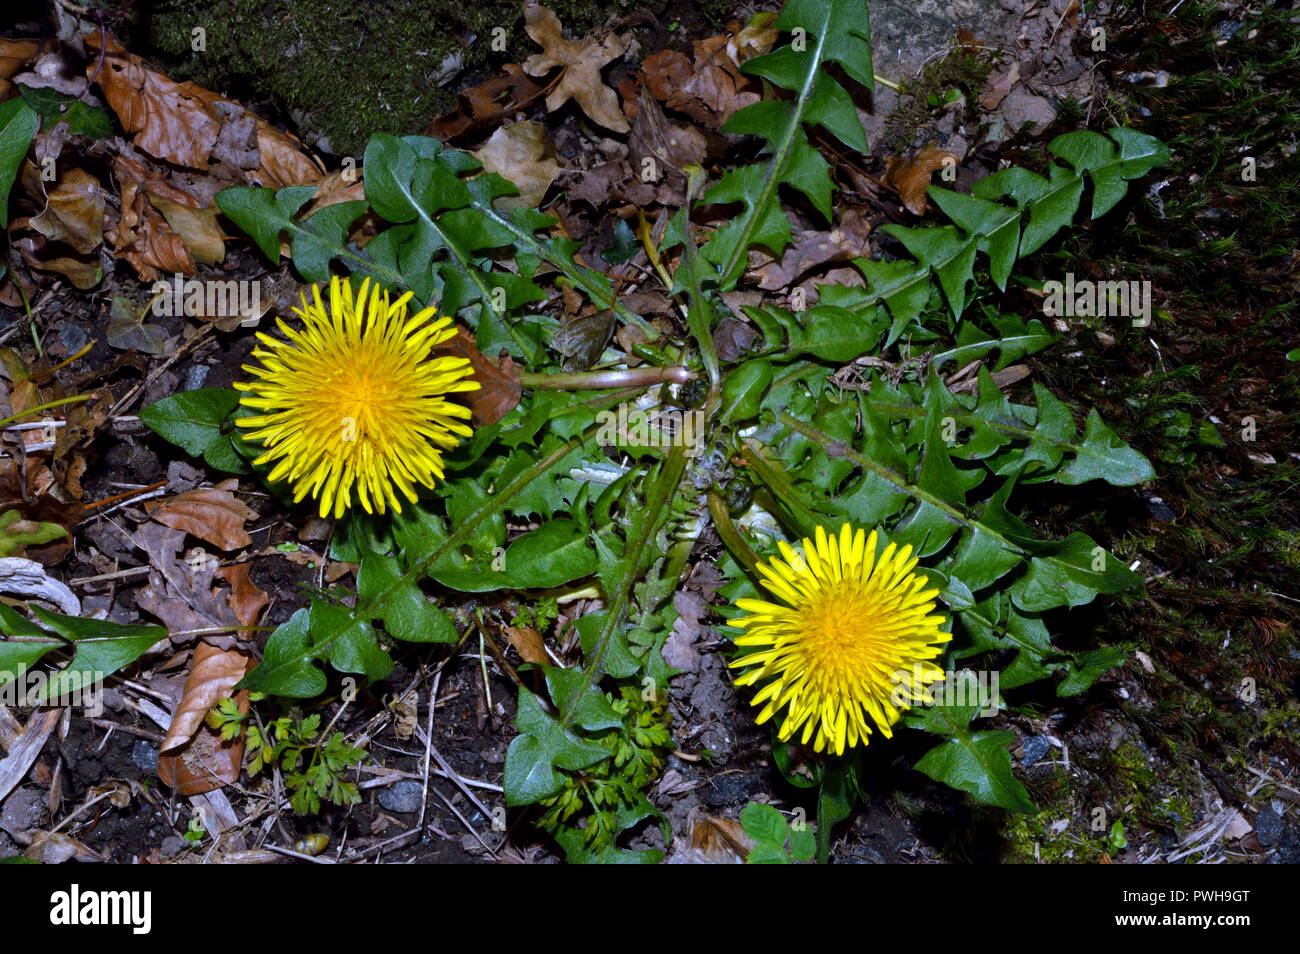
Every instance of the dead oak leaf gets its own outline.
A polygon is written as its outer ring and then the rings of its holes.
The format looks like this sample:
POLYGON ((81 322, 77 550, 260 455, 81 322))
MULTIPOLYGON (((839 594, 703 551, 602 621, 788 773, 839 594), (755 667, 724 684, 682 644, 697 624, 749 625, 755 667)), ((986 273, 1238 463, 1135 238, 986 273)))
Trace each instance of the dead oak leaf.
POLYGON ((622 54, 625 48, 622 40, 612 34, 599 41, 593 38, 575 41, 564 38, 559 18, 551 10, 529 1, 524 8, 526 33, 543 48, 543 52, 529 57, 523 64, 525 72, 533 76, 542 76, 555 67, 562 67, 564 72, 545 100, 548 111, 555 112, 570 99, 575 100, 586 115, 600 125, 615 132, 626 133, 630 127, 620 108, 617 93, 603 82, 601 72, 604 66, 622 54))
POLYGON ((882 181, 885 186, 897 192, 905 208, 916 215, 923 215, 926 209, 927 197, 926 191, 933 173, 947 165, 955 165, 958 159, 956 155, 939 148, 936 141, 931 141, 911 158, 889 157, 885 174, 882 181))
POLYGON ((166 526, 187 532, 225 551, 247 546, 252 540, 244 528, 244 522, 257 516, 255 511, 236 497, 231 491, 237 487, 237 479, 230 479, 210 488, 198 489, 180 494, 164 502, 150 501, 145 505, 153 520, 166 526))
POLYGON ((712 129, 718 129, 738 110, 761 99, 761 86, 757 80, 742 73, 728 51, 729 40, 725 35, 695 41, 692 60, 675 51, 664 51, 645 58, 642 67, 648 89, 667 107, 681 112, 712 129))

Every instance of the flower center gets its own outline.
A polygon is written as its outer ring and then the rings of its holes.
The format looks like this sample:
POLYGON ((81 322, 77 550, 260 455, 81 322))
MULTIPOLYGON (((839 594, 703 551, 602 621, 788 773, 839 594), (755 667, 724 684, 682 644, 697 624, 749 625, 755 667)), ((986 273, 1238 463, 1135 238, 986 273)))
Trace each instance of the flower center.
POLYGON ((846 667, 855 669, 867 665, 872 656, 871 622, 877 617, 875 602, 870 591, 859 579, 844 579, 832 583, 823 589, 807 608, 804 615, 806 633, 815 648, 810 656, 837 668, 846 667))

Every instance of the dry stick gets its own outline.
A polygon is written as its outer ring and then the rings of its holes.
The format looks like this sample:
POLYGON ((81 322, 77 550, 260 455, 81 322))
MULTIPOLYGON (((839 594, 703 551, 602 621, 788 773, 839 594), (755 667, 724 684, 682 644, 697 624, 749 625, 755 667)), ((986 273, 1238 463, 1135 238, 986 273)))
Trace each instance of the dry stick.
POLYGON ((206 325, 188 341, 181 345, 174 354, 168 358, 143 381, 139 383, 111 408, 107 416, 112 417, 118 416, 122 410, 133 402, 137 395, 147 388, 165 371, 188 352, 206 339, 214 326, 206 325))
POLYGON ((385 841, 367 848, 357 856, 347 859, 346 863, 360 862, 372 854, 377 855, 387 847, 422 834, 428 799, 430 766, 430 753, 432 746, 432 726, 435 707, 433 694, 431 693, 426 722, 426 748, 424 756, 424 771, 423 790, 419 818, 416 825, 411 829, 385 841))

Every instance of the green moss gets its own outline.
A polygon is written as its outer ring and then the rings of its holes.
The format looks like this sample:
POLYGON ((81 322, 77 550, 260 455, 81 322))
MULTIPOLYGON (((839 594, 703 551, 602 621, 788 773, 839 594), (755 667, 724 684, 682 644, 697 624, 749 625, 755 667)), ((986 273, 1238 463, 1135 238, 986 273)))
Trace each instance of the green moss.
POLYGON ((886 119, 885 130, 885 143, 892 152, 902 154, 912 145, 918 130, 926 127, 935 108, 930 102, 931 95, 941 104, 951 90, 957 89, 963 95, 968 120, 979 114, 976 104, 982 87, 994 65, 992 57, 987 54, 970 54, 955 48, 938 60, 925 66, 920 77, 914 80, 904 81, 899 103, 886 119))
MULTIPOLYGON (((259 0, 163 0, 137 22, 134 50, 154 53, 159 66, 176 79, 188 79, 221 92, 264 100, 280 106, 307 135, 324 139, 337 155, 360 155, 371 132, 422 133, 432 119, 455 104, 454 87, 437 86, 441 63, 451 54, 459 53, 470 76, 502 62, 519 61, 539 49, 524 32, 521 5, 517 0, 478 0, 474 4, 439 0, 387 0, 383 3, 330 0, 294 0, 269 6, 259 0), (490 50, 493 27, 507 30, 507 50, 499 53, 490 50), (193 28, 205 29, 206 50, 197 53, 190 48, 193 28)), ((567 29, 579 34, 604 22, 611 9, 592 0, 555 0, 549 4, 567 29)))
POLYGON ((1005 844, 1003 860, 1009 863, 1033 863, 1052 864, 1097 862, 1104 850, 1104 838, 1092 836, 1083 810, 1075 805, 1069 780, 1064 770, 1058 768, 1049 775, 1030 781, 1031 795, 1041 810, 1036 816, 1008 812, 1003 833, 1005 844))

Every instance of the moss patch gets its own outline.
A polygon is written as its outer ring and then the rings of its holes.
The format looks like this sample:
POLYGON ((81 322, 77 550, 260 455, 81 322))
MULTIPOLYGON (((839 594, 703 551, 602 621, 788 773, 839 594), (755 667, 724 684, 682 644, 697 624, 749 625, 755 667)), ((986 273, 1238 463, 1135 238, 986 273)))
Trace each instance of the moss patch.
MULTIPOLYGON (((230 95, 259 99, 276 105, 317 145, 339 155, 359 155, 372 132, 422 133, 431 120, 455 104, 455 86, 438 87, 442 63, 455 53, 464 59, 462 79, 480 77, 503 62, 518 62, 539 49, 523 30, 522 4, 515 0, 477 0, 473 4, 446 0, 295 0, 269 5, 257 0, 162 0, 125 27, 128 44, 177 79, 187 79, 230 95), (493 28, 506 29, 506 50, 491 51, 493 28), (192 50, 192 30, 204 29, 205 51, 192 50)), ((571 35, 579 36, 634 7, 604 4, 591 0, 552 0, 549 4, 571 35)), ((722 0, 692 5, 689 16, 674 12, 684 23, 718 25, 732 5, 722 0)))

